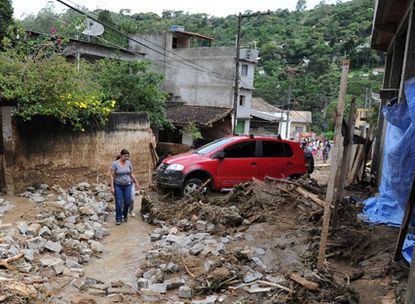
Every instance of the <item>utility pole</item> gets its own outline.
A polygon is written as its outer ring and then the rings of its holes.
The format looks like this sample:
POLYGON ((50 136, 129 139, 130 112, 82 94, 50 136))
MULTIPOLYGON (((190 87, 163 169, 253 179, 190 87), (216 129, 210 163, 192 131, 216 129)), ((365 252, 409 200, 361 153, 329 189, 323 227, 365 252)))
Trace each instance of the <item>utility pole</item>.
POLYGON ((272 12, 261 13, 260 12, 256 13, 243 15, 239 12, 238 19, 237 33, 236 42, 236 56, 235 73, 234 94, 233 109, 234 107, 234 123, 233 121, 234 127, 234 135, 236 135, 237 117, 238 98, 239 96, 239 84, 240 76, 239 72, 240 62, 240 46, 241 28, 242 18, 249 17, 266 15, 270 15, 271 13, 272 12))
POLYGON ((289 139, 290 132, 290 116, 291 98, 292 93, 291 80, 291 76, 289 80, 288 97, 287 113, 287 117, 286 134, 286 138, 284 139, 289 139))
POLYGON ((236 135, 237 119, 237 111, 239 92, 239 75, 240 47, 240 42, 241 26, 242 16, 239 12, 238 19, 237 35, 236 42, 236 56, 235 73, 234 94, 234 135, 236 135))

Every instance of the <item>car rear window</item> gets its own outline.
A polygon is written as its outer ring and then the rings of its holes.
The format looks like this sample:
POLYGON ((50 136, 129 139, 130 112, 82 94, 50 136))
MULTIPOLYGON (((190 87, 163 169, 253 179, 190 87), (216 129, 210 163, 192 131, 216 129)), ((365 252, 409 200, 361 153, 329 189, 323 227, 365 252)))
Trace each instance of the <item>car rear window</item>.
POLYGON ((288 143, 275 141, 263 141, 263 157, 290 157, 294 154, 291 147, 288 143))

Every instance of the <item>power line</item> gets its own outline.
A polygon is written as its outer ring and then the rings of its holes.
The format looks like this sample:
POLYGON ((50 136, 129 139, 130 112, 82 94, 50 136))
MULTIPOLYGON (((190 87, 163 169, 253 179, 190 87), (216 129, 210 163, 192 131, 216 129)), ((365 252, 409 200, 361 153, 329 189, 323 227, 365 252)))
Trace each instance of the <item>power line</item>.
MULTIPOLYGON (((153 63, 157 65, 167 66, 177 70, 180 68, 182 69, 186 69, 188 72, 198 74, 196 73, 200 73, 199 71, 185 67, 168 63, 158 59, 152 59, 153 63)), ((96 38, 105 42, 109 44, 111 44, 115 47, 120 48, 120 49, 125 51, 132 52, 135 54, 139 54, 139 53, 120 47, 116 44, 103 38, 103 37, 96 36, 96 38)), ((232 82, 231 80, 227 80, 225 81, 232 82)), ((211 75, 207 74, 205 74, 209 76, 211 75)))
MULTIPOLYGON (((110 25, 106 24, 106 23, 99 20, 97 18, 74 7, 61 0, 55 0, 60 3, 77 12, 97 22, 102 24, 108 28, 119 34, 124 36, 142 46, 162 56, 167 57, 165 53, 151 47, 136 39, 131 37, 127 34, 110 25)), ((201 72, 206 72, 211 73, 212 76, 223 80, 230 80, 227 75, 223 75, 219 73, 212 71, 205 67, 193 62, 190 60, 171 51, 167 50, 160 46, 142 37, 139 37, 148 43, 153 45, 167 52, 184 60, 185 62, 177 61, 183 64, 201 72), (189 63, 186 62, 191 62, 189 63)), ((72 3, 72 1, 68 0, 72 3)), ((233 76, 232 79, 233 81, 233 76)))
MULTIPOLYGON (((211 76, 213 76, 208 73, 197 70, 181 65, 175 65, 171 63, 166 62, 159 59, 147 59, 153 62, 153 64, 155 64, 161 66, 166 66, 176 70, 183 69, 184 69, 189 72, 194 74, 198 74, 203 73, 203 75, 211 76)), ((126 51, 137 55, 142 55, 141 53, 127 49, 111 41, 105 39, 105 38, 98 36, 93 36, 96 38, 120 50, 126 51)), ((48 16, 58 21, 62 21, 60 19, 55 16, 51 13, 50 12, 48 16)), ((233 80, 220 78, 220 80, 223 80, 229 82, 233 82, 233 80)), ((40 33, 40 34, 49 35, 49 34, 44 33, 40 33)))

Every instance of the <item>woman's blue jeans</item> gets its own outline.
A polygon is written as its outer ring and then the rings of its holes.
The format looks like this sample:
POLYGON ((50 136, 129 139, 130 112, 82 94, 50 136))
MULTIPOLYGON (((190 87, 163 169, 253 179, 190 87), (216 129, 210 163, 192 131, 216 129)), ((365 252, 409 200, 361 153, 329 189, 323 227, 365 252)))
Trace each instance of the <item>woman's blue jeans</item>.
POLYGON ((123 217, 126 219, 128 215, 128 212, 131 200, 131 190, 132 184, 126 185, 121 185, 115 184, 115 195, 116 211, 116 215, 115 220, 118 222, 122 221, 123 217))

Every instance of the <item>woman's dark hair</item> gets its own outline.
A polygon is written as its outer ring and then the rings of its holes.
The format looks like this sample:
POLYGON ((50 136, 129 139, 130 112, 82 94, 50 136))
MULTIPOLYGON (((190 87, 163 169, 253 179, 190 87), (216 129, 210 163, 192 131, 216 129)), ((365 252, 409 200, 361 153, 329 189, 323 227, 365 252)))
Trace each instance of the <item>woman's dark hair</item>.
POLYGON ((121 150, 120 155, 123 155, 130 154, 128 150, 124 148, 124 149, 121 150))

